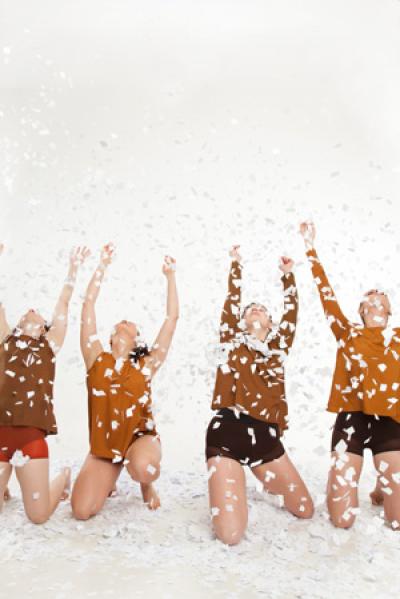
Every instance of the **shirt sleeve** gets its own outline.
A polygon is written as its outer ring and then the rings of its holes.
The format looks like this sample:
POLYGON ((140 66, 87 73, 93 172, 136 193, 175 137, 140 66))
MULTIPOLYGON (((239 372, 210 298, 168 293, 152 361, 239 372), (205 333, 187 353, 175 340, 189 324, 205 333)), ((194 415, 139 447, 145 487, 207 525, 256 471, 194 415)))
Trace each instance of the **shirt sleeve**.
POLYGON ((340 307, 334 292, 330 284, 324 269, 319 259, 315 249, 311 249, 306 252, 310 263, 313 276, 316 283, 325 315, 336 339, 339 340, 350 327, 350 323, 343 313, 340 307))
POLYGON ((270 347, 281 350, 288 353, 293 343, 295 335, 298 311, 298 296, 295 278, 293 273, 290 272, 283 275, 281 279, 282 280, 284 297, 284 308, 280 323, 276 334, 269 343, 270 347))
POLYGON ((242 265, 237 261, 232 261, 230 269, 228 283, 228 293, 222 310, 220 326, 220 339, 221 343, 225 343, 231 341, 240 330, 239 328, 241 299, 242 265))

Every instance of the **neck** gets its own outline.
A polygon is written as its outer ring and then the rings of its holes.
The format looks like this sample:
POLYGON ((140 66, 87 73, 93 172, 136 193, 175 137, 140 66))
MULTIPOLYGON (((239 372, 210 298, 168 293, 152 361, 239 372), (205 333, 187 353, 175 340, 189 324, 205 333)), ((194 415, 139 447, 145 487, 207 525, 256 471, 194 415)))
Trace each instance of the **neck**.
POLYGON ((24 329, 21 329, 21 335, 30 337, 36 339, 40 338, 43 332, 41 330, 35 331, 29 331, 29 332, 24 329))
POLYGON ((249 330, 250 334, 257 338, 257 339, 261 341, 265 341, 270 329, 269 328, 265 328, 263 327, 255 329, 256 328, 252 327, 249 330))
POLYGON ((131 351, 127 344, 122 341, 123 340, 117 340, 119 341, 114 341, 112 345, 111 352, 113 356, 116 360, 121 358, 125 360, 126 359, 128 358, 131 351))
POLYGON ((378 324, 374 322, 372 323, 366 323, 365 326, 367 328, 381 328, 385 329, 387 326, 387 321, 386 323, 378 324))

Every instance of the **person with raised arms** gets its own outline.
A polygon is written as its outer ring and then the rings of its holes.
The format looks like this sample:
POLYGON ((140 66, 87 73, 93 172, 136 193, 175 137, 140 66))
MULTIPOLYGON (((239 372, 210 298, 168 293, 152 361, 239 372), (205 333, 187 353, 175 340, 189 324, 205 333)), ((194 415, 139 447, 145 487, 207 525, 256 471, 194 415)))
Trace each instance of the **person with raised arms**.
POLYGON ((391 309, 389 298, 383 291, 375 289, 366 292, 362 298, 358 310, 362 323, 353 323, 344 315, 322 265, 315 248, 316 227, 313 223, 303 222, 299 228, 305 242, 307 255, 325 314, 337 344, 336 363, 327 410, 337 414, 331 440, 331 464, 327 488, 327 504, 331 521, 336 527, 348 528, 353 525, 359 509, 358 486, 363 464, 364 449, 371 450, 378 476, 376 489, 371 493, 372 503, 383 504, 386 520, 396 531, 400 529, 400 328, 389 328, 391 309))
POLYGON ((218 367, 211 409, 218 411, 209 424, 206 437, 206 456, 209 478, 209 498, 213 525, 217 538, 227 545, 238 544, 246 531, 248 514, 244 465, 248 466, 267 492, 282 497, 285 508, 298 518, 310 518, 313 514, 313 502, 304 482, 289 457, 281 440, 282 433, 287 427, 288 411, 285 390, 285 364, 295 335, 298 306, 298 298, 292 259, 282 256, 279 267, 282 272, 284 311, 278 327, 274 327, 269 311, 263 304, 253 303, 241 308, 242 267, 239 246, 234 246, 230 252, 231 262, 229 273, 228 292, 222 312, 220 327, 220 341, 225 351, 225 357, 218 367))
POLYGON ((81 349, 87 372, 90 450, 74 485, 71 498, 73 514, 77 519, 86 520, 98 513, 113 490, 124 465, 132 479, 140 484, 143 499, 150 509, 157 509, 161 504, 153 483, 160 475, 161 445, 152 413, 151 381, 166 358, 176 327, 179 315, 179 306, 175 275, 176 260, 165 255, 162 271, 167 281, 167 305, 166 316, 154 344, 149 349, 141 340, 137 325, 133 321, 121 320, 115 325, 111 334, 109 351, 105 350, 97 334, 95 306, 105 273, 113 258, 115 248, 108 243, 102 250, 99 263, 88 285, 82 308, 81 333, 81 349))
MULTIPOLYGON (((67 332, 68 312, 78 269, 90 252, 85 246, 72 251, 69 263, 68 276, 64 283, 50 323, 35 309, 30 309, 23 315, 14 329, 10 328, 6 318, 4 307, 0 304, 0 511, 4 500, 9 497, 7 485, 14 466, 21 491, 26 514, 33 523, 40 524, 46 522, 57 507, 61 499, 65 499, 69 496, 70 478, 70 468, 63 468, 53 481, 49 482, 49 453, 46 436, 57 434, 57 427, 53 404, 53 392, 55 379, 56 357, 62 346, 67 332)), ((4 247, 0 246, 0 254, 4 247)))

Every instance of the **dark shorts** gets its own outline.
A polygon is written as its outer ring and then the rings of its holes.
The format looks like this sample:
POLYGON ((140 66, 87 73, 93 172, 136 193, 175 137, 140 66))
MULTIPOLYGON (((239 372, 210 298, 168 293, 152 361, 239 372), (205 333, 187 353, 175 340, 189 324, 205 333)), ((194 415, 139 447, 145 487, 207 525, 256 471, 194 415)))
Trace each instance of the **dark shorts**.
POLYGON ((279 437, 279 428, 277 424, 263 422, 241 412, 238 417, 230 408, 222 408, 212 419, 209 424, 206 435, 206 460, 212 457, 221 456, 233 459, 241 463, 252 467, 269 462, 282 456, 285 451, 279 437))
POLYGON ((362 412, 342 412, 337 415, 332 435, 331 449, 333 452, 340 441, 344 441, 347 446, 344 451, 362 456, 365 448, 371 449, 373 455, 384 452, 393 451, 400 451, 400 424, 390 417, 369 415, 362 412))
POLYGON ((45 459, 49 457, 48 446, 46 440, 46 435, 44 431, 34 427, 22 426, 0 426, 0 462, 9 462, 12 458, 15 452, 19 450, 25 456, 31 459, 45 459))

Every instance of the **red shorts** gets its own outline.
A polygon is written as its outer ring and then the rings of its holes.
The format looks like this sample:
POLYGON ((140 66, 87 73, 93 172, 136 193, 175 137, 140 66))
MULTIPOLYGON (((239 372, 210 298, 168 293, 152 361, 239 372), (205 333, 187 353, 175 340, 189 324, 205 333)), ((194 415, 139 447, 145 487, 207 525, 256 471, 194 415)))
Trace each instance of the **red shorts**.
POLYGON ((45 438, 46 434, 43 430, 34 427, 20 426, 0 426, 0 462, 9 462, 15 451, 20 450, 24 456, 27 456, 31 459, 41 459, 49 457, 48 446, 45 438))

